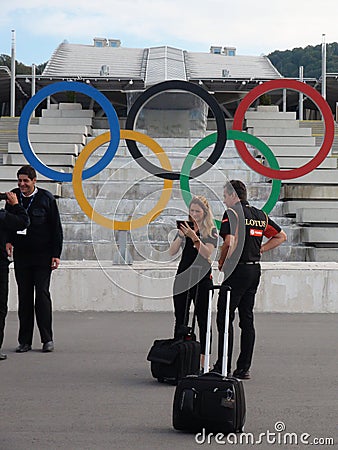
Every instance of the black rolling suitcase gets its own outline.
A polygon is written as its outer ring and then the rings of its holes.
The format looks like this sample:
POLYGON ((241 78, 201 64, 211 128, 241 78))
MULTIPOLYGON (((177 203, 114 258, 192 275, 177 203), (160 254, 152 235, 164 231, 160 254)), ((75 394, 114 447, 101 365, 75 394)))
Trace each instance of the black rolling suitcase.
MULTIPOLYGON (((200 366, 200 353, 201 351, 200 344, 196 339, 194 331, 196 319, 196 309, 195 307, 192 322, 192 326, 184 325, 180 328, 178 338, 155 340, 147 356, 147 360, 151 362, 151 370, 152 376, 160 382, 166 382, 175 385, 184 377, 190 374, 198 374, 200 366)), ((188 321, 189 313, 189 307, 185 313, 186 318, 185 323, 188 321)))
MULTIPOLYGON (((230 293, 230 288, 223 286, 214 286, 214 289, 223 289, 227 290, 227 298, 225 328, 222 371, 222 374, 211 372, 207 372, 209 362, 207 357, 204 366, 204 374, 199 376, 188 376, 182 379, 177 385, 174 397, 173 408, 173 427, 178 430, 183 430, 196 433, 205 429, 206 432, 220 433, 227 434, 231 432, 239 432, 243 431, 245 421, 246 409, 244 389, 242 381, 232 377, 227 377, 228 337, 230 293)), ((213 292, 211 289, 209 297, 209 305, 206 356, 209 354, 210 344, 211 312, 213 292)))

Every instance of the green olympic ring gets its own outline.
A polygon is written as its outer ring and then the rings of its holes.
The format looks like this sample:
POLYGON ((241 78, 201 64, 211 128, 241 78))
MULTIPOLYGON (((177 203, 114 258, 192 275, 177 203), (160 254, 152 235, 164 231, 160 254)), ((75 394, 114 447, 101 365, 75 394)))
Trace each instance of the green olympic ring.
MULTIPOLYGON (((217 138, 217 133, 213 133, 205 137, 195 144, 189 152, 183 164, 180 176, 180 186, 183 199, 188 208, 192 197, 189 182, 191 169, 194 162, 201 152, 209 146, 215 143, 217 138)), ((259 150, 268 161, 270 168, 278 170, 280 168, 277 160, 270 148, 262 141, 253 135, 237 130, 228 130, 227 134, 228 140, 233 140, 242 141, 255 147, 259 150)), ((278 200, 281 187, 281 180, 273 179, 272 182, 272 189, 269 197, 262 209, 266 214, 269 214, 278 200)), ((221 221, 215 219, 215 223, 218 230, 220 229, 221 221)))

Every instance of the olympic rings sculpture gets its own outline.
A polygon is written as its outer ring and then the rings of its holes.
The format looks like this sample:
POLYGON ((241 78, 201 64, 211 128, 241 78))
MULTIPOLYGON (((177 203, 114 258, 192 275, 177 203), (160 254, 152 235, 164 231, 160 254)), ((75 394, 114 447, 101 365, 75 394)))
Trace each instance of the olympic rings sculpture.
MULTIPOLYGON (((91 86, 78 82, 58 82, 43 88, 28 101, 21 114, 18 130, 19 142, 23 153, 27 160, 38 172, 55 181, 72 182, 75 197, 82 211, 91 219, 103 227, 116 230, 131 230, 147 225, 161 213, 170 199, 174 180, 179 180, 183 200, 188 207, 192 197, 189 181, 204 173, 217 162, 225 149, 227 139, 232 139, 242 160, 254 171, 273 180, 270 196, 262 209, 268 214, 272 210, 278 199, 282 181, 300 177, 310 172, 320 165, 330 151, 334 138, 334 119, 330 108, 325 99, 313 88, 296 80, 280 79, 265 82, 251 90, 242 100, 235 113, 232 130, 227 131, 223 113, 217 101, 205 90, 199 86, 189 82, 179 80, 162 82, 149 88, 138 97, 132 106, 127 117, 125 130, 120 130, 118 119, 115 109, 103 94, 91 86), (256 99, 268 91, 285 88, 302 92, 314 102, 321 112, 325 125, 325 136, 319 151, 312 160, 297 169, 287 170, 280 169, 278 162, 270 148, 258 138, 242 131, 245 112, 256 99), (107 117, 110 131, 98 136, 85 145, 76 161, 72 174, 56 171, 45 165, 34 152, 29 139, 28 128, 30 118, 34 110, 46 97, 61 91, 79 92, 89 96, 101 106, 107 117), (183 163, 181 172, 174 172, 163 148, 147 135, 135 131, 134 127, 141 109, 148 102, 160 93, 174 90, 190 92, 205 101, 213 113, 217 124, 217 132, 205 137, 192 147, 183 163), (140 166, 152 174, 164 180, 162 194, 156 205, 142 217, 125 221, 111 220, 96 212, 89 203, 83 191, 82 181, 95 175, 104 169, 113 159, 119 146, 120 138, 125 139, 131 155, 140 166), (109 146, 101 159, 88 169, 84 169, 87 160, 96 149, 109 141, 109 146), (161 166, 157 166, 149 162, 138 149, 137 142, 147 146, 157 157, 161 166), (214 144, 214 148, 207 160, 192 170, 193 163, 203 150, 214 144), (246 144, 256 147, 266 159, 270 167, 260 164, 248 151, 246 144)), ((220 228, 220 221, 215 220, 216 226, 220 228)))

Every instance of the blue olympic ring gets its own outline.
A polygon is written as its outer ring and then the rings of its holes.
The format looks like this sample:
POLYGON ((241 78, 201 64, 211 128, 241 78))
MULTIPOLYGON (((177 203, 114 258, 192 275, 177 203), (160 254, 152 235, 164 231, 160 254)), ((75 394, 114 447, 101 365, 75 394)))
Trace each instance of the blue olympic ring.
POLYGON ((118 117, 114 108, 109 101, 103 94, 93 87, 79 82, 71 82, 63 81, 44 87, 33 96, 24 107, 19 121, 18 134, 20 145, 23 153, 29 163, 40 173, 51 179, 57 181, 72 182, 72 174, 60 172, 49 168, 38 158, 32 149, 28 134, 28 127, 31 115, 37 106, 47 97, 61 91, 73 91, 82 93, 91 97, 100 105, 106 114, 109 125, 111 140, 105 153, 99 161, 91 167, 83 171, 82 179, 87 179, 97 174, 109 164, 115 155, 119 145, 120 139, 120 130, 118 117))

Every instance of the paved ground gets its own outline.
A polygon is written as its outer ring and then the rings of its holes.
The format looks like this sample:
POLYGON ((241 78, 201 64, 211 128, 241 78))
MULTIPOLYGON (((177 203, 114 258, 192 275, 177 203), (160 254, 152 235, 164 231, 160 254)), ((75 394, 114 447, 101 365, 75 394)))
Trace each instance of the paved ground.
MULTIPOLYGON (((196 436, 174 431, 171 424, 171 412, 174 387, 157 383, 151 377, 146 356, 154 337, 170 337, 172 325, 172 315, 168 313, 89 313, 59 312, 54 314, 56 352, 44 355, 36 335, 33 350, 26 354, 16 354, 12 351, 16 345, 17 323, 16 313, 10 313, 7 322, 4 350, 8 352, 8 360, 0 363, 1 398, 0 419, 0 450, 12 450, 79 449, 83 450, 110 449, 170 449, 223 448, 214 439, 209 443, 200 444, 195 441, 196 436)), ((251 381, 245 382, 247 405, 247 418, 245 432, 252 433, 258 441, 260 433, 273 433, 276 422, 283 422, 287 428, 284 433, 261 437, 263 444, 256 444, 258 448, 309 448, 304 445, 280 445, 286 432, 297 433, 297 440, 304 433, 309 433, 308 442, 313 443, 315 438, 332 438, 338 443, 337 424, 337 347, 338 337, 337 314, 256 314, 256 323, 258 335, 251 381)), ((320 448, 334 448, 327 443, 320 448)))

